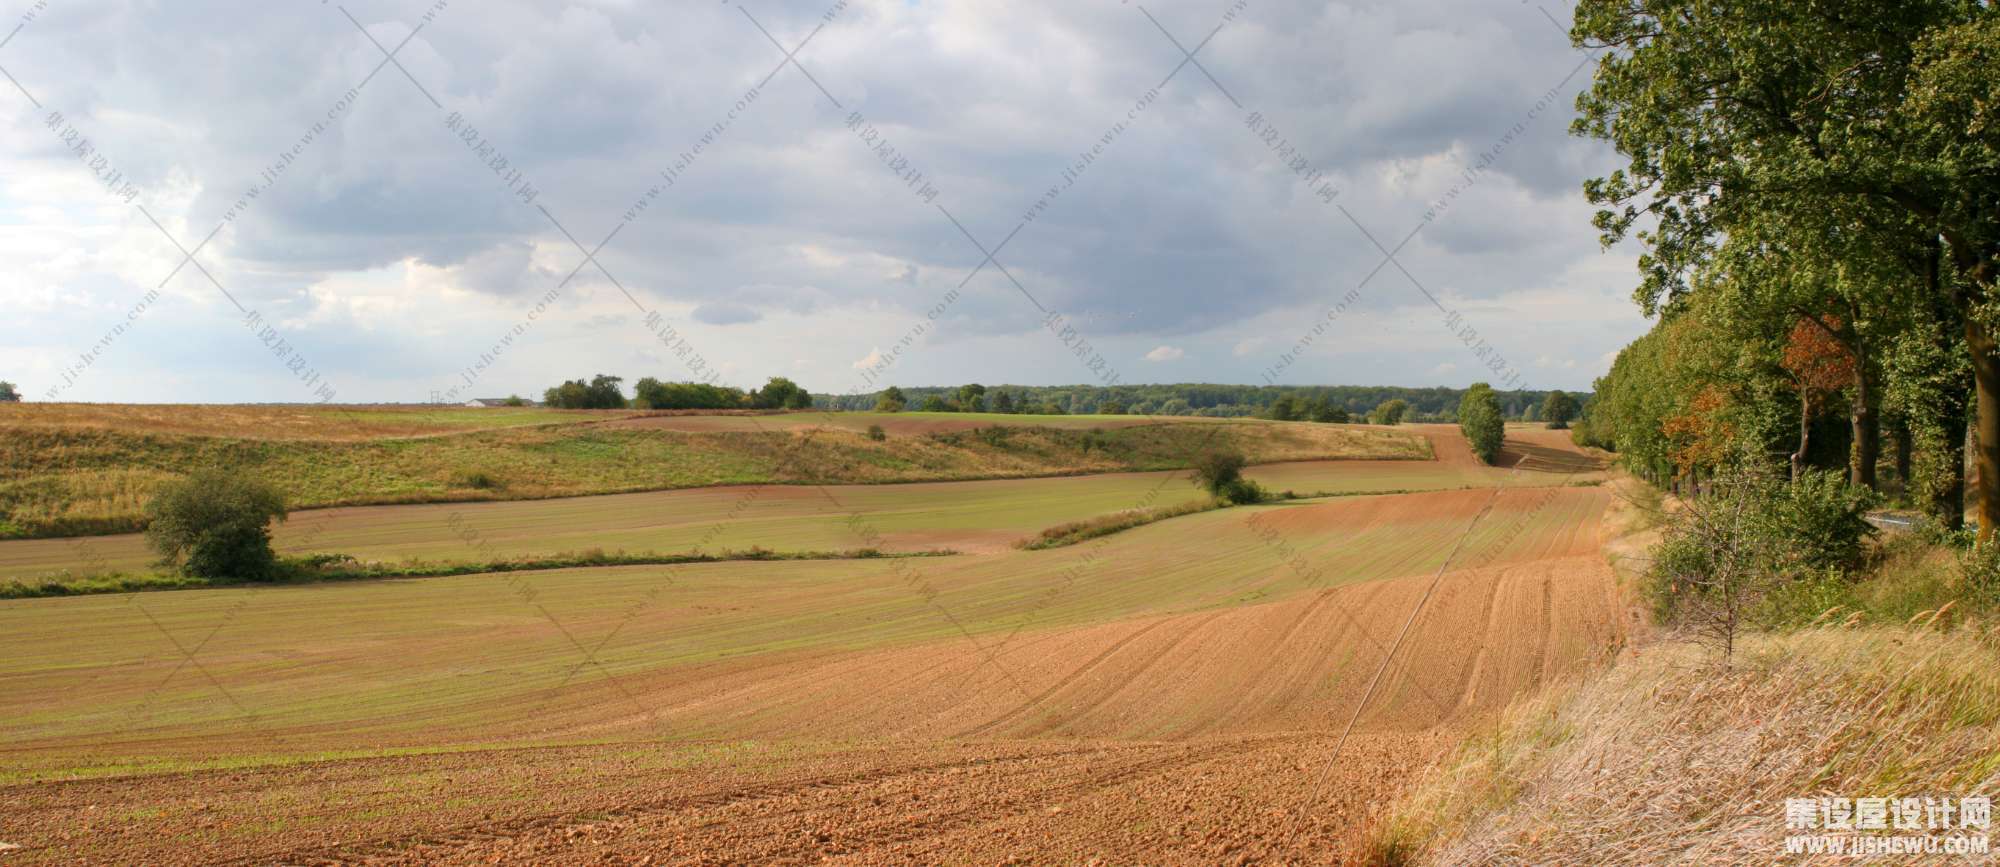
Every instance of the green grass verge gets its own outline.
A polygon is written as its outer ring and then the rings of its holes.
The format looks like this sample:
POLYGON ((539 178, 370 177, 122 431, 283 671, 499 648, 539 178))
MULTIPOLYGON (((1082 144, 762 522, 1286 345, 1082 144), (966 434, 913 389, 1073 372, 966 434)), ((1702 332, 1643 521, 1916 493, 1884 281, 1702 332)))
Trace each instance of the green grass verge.
POLYGON ((1079 521, 1063 523, 1046 528, 1034 537, 1023 541, 1018 547, 1028 550, 1040 550, 1068 546, 1170 518, 1222 508, 1227 504, 1215 499, 1206 499, 1147 509, 1126 510, 1079 521))
POLYGON ((578 568, 753 561, 880 559, 951 556, 959 553, 949 549, 887 553, 872 548, 841 551, 778 552, 760 548, 725 550, 715 554, 695 553, 665 554, 591 551, 548 556, 522 557, 485 561, 412 561, 400 564, 368 563, 335 554, 285 560, 283 576, 272 581, 251 581, 161 573, 136 575, 116 574, 50 578, 32 582, 15 580, 0 584, 0 600, 219 587, 267 586, 378 579, 436 577, 578 568))

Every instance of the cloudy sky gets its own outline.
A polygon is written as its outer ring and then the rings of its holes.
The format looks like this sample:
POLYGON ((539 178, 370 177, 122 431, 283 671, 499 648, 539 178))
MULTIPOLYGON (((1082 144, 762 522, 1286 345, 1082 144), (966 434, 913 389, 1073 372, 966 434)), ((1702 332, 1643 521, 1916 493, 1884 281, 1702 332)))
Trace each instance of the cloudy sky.
POLYGON ((1061 3, 877 0, 699 2, 428 0, 269 3, 14 0, 1 67, 0 157, 0 374, 36 401, 402 401, 536 393, 557 380, 602 372, 752 385, 783 374, 820 393, 873 389, 875 384, 1170 382, 1456 385, 1496 377, 1445 320, 1475 329, 1525 388, 1584 388, 1646 324, 1629 301, 1635 250, 1599 248, 1579 182, 1616 164, 1607 147, 1567 136, 1574 97, 1592 70, 1565 37, 1568 9, 1520 2, 1215 0, 1061 3))

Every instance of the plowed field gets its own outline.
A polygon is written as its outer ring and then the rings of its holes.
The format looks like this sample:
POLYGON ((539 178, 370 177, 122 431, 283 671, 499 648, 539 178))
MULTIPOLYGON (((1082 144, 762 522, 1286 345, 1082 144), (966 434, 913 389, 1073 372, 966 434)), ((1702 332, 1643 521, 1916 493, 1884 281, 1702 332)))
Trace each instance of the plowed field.
MULTIPOLYGON (((1025 552, 1001 545, 950 558, 606 568, 358 583, 1 602, 0 835, 12 862, 692 863, 1242 863, 1339 861, 1381 804, 1460 735, 1517 692, 1615 652, 1625 615, 1601 552, 1605 488, 1525 486, 1526 468, 1511 487, 1354 497, 1192 514, 1067 548, 1025 552), (1432 592, 1335 762, 1332 748, 1418 601, 1432 592)), ((1554 440, 1509 443, 1527 461, 1585 462, 1554 440)), ((879 520, 850 504, 842 525, 879 520)), ((929 531, 949 532, 957 519, 932 516, 929 531)), ((928 508, 950 515, 949 495, 928 508)))

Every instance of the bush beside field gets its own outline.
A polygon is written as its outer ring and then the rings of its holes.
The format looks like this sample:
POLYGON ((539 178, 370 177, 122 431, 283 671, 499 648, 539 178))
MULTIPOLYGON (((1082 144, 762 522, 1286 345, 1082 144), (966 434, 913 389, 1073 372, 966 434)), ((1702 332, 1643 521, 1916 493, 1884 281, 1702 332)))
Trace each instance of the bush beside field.
POLYGON ((397 578, 419 578, 583 568, 758 561, 881 559, 952 556, 958 552, 946 548, 911 552, 885 552, 870 548, 835 551, 774 551, 757 547, 745 550, 723 550, 718 553, 690 552, 676 554, 609 552, 598 549, 545 556, 528 556, 476 561, 437 561, 413 560, 397 563, 362 561, 345 555, 325 554, 282 559, 265 578, 257 581, 184 574, 178 571, 125 574, 59 575, 32 581, 11 580, 0 582, 0 600, 238 586, 249 584, 278 585, 397 578))
POLYGON ((98 428, 0 427, 0 539, 124 532, 140 529, 154 490, 198 467, 216 465, 274 480, 293 509, 354 505, 540 498, 752 483, 883 483, 1025 477, 1182 468, 1206 447, 1241 450, 1254 463, 1328 459, 1429 459, 1429 443, 1418 436, 1324 425, 1167 423, 1098 430, 1013 427, 872 440, 859 431, 816 429, 795 431, 695 433, 557 425, 416 438, 349 441, 236 438, 124 432, 98 428))

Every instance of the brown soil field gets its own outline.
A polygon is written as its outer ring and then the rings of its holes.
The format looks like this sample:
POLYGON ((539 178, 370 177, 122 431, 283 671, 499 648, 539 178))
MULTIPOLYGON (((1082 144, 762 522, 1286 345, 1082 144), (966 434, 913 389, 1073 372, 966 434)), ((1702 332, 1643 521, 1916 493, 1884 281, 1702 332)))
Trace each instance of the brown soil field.
POLYGON ((1489 487, 1206 511, 1052 551, 997 550, 930 560, 702 564, 0 602, 0 740, 0 841, 20 845, 8 862, 695 864, 756 863, 1345 863, 1385 803, 1514 695, 1617 653, 1631 617, 1602 554, 1613 497, 1601 487, 1489 487), (1370 701, 1361 703, 1392 645, 1399 647, 1370 701))

